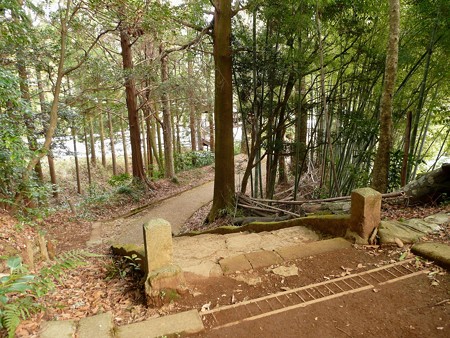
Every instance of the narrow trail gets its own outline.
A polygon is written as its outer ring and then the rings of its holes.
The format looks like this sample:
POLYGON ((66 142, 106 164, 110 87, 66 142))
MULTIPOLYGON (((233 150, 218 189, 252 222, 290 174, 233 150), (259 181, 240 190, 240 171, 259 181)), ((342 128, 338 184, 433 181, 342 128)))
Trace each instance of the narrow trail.
MULTIPOLYGON (((183 192, 177 195, 163 200, 153 205, 130 217, 119 218, 114 220, 94 223, 92 230, 91 237, 87 245, 94 245, 100 242, 106 242, 118 244, 128 244, 143 245, 143 233, 142 226, 147 220, 157 218, 162 218, 166 220, 171 224, 173 234, 177 235, 186 221, 200 208, 212 201, 214 189, 214 181, 211 181, 183 192)), ((245 158, 242 154, 235 157, 236 169, 236 184, 239 185, 244 168, 245 158)))
POLYGON ((166 220, 171 224, 173 233, 178 234, 185 221, 190 218, 195 211, 211 201, 213 197, 214 181, 210 181, 173 197, 167 199, 157 204, 152 208, 133 217, 133 223, 128 226, 123 228, 116 240, 119 242, 123 240, 131 244, 143 244, 142 226, 148 219, 155 218, 162 218, 166 220))

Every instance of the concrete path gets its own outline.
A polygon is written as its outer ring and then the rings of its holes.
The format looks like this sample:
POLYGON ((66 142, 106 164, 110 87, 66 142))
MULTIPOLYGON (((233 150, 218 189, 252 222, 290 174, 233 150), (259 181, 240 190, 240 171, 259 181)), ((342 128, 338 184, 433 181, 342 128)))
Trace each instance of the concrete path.
POLYGON ((154 218, 162 218, 166 220, 171 224, 173 233, 178 234, 185 221, 191 217, 193 213, 211 201, 213 197, 214 182, 211 181, 175 196, 167 199, 156 205, 144 213, 138 214, 134 219, 132 226, 125 227, 119 236, 129 243, 143 243, 142 226, 146 220, 154 218))
MULTIPOLYGON (((109 244, 115 243, 130 244, 134 244, 138 245, 143 244, 143 236, 142 227, 146 220, 157 218, 162 218, 168 221, 172 227, 172 233, 177 235, 184 224, 196 211, 213 200, 214 180, 201 185, 193 188, 178 195, 169 198, 157 203, 148 209, 128 218, 123 218, 107 222, 95 222, 93 226, 90 240, 87 243, 88 246, 97 244, 103 241, 102 238, 108 238, 109 244)), ((245 156, 236 154, 235 159, 236 191, 238 191, 242 175, 245 169, 245 156)), ((263 170, 263 176, 266 171, 263 170)))

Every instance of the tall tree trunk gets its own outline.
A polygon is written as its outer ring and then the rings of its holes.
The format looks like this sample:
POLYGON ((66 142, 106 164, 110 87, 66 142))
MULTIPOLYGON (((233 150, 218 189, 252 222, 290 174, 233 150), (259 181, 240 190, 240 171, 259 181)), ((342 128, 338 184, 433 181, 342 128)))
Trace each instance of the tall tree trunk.
MULTIPOLYGON (((196 151, 198 148, 197 149, 196 126, 195 108, 194 95, 194 87, 192 83, 189 87, 188 91, 189 99, 189 125, 190 131, 191 147, 192 151, 196 151)), ((192 58, 188 58, 188 78, 192 81, 194 77, 193 70, 193 62, 192 58)))
POLYGON ((401 175, 401 185, 402 187, 406 185, 407 181, 407 175, 408 159, 409 155, 410 139, 411 134, 412 116, 412 112, 408 110, 407 117, 404 139, 404 147, 402 164, 401 175))
MULTIPOLYGON (((26 105, 27 109, 24 109, 24 120, 27 131, 27 138, 29 150, 34 154, 38 148, 36 132, 32 114, 31 106, 31 98, 29 90, 28 80, 28 76, 25 63, 25 56, 23 50, 19 48, 17 52, 17 68, 20 81, 19 85, 22 99, 26 105)), ((44 178, 41 163, 39 158, 34 168, 34 169, 38 178, 42 183, 44 178)), ((19 23, 24 20, 13 12, 12 15, 15 22, 19 23)), ((25 10, 25 8, 23 8, 24 2, 23 0, 19 0, 17 4, 25 10)))
POLYGON ((91 163, 94 168, 96 165, 97 160, 95 146, 94 128, 93 125, 93 118, 91 115, 89 118, 89 135, 90 143, 91 159, 91 163))
POLYGON ((372 187, 382 193, 386 192, 388 187, 389 155, 392 144, 392 121, 393 99, 395 83, 397 73, 398 55, 398 48, 400 28, 400 4, 399 0, 389 0, 389 38, 387 52, 383 90, 381 101, 380 122, 380 136, 372 176, 372 187))
POLYGON ((148 174, 151 178, 153 175, 153 153, 152 149, 153 145, 152 146, 153 140, 151 124, 151 112, 148 105, 143 109, 145 122, 146 136, 147 160, 146 166, 148 167, 147 172, 148 170, 148 174))
POLYGON ((202 113, 200 108, 197 108, 198 112, 196 115, 195 124, 196 124, 197 140, 198 147, 197 147, 199 151, 203 151, 203 144, 202 129, 201 125, 202 121, 202 113))
MULTIPOLYGON (((41 146, 40 151, 35 151, 32 157, 27 164, 27 168, 22 175, 22 181, 27 183, 33 170, 43 156, 47 155, 50 150, 53 137, 56 130, 58 119, 58 112, 59 102, 63 77, 68 74, 69 70, 65 71, 64 66, 66 55, 66 51, 68 35, 68 26, 72 4, 72 0, 66 0, 66 8, 65 12, 61 14, 60 19, 61 19, 60 24, 61 24, 60 31, 60 48, 57 72, 56 73, 56 77, 53 88, 53 99, 50 110, 50 116, 47 131, 46 129, 44 144, 41 146)), ((15 200, 16 205, 20 205, 19 204, 25 195, 18 193, 15 200)))
POLYGON ((162 125, 159 121, 155 123, 156 129, 157 132, 156 135, 158 143, 158 156, 160 160, 158 164, 159 168, 159 171, 163 173, 165 169, 164 168, 164 159, 163 144, 161 132, 162 125))
MULTIPOLYGON (((417 146, 418 142, 417 137, 418 128, 423 108, 426 98, 427 94, 426 87, 428 76, 430 68, 431 59, 433 52, 433 48, 435 41, 435 33, 436 35, 437 24, 435 24, 433 31, 431 35, 429 44, 427 49, 427 53, 425 65, 423 78, 420 86, 419 99, 416 111, 413 117, 412 130, 411 134, 410 149, 409 156, 415 160, 417 160, 417 146)), ((412 181, 415 177, 415 172, 417 168, 419 161, 411 161, 408 167, 408 179, 412 181), (412 162, 416 162, 415 164, 412 162)))
MULTIPOLYGON (((164 150, 165 178, 169 178, 171 179, 175 178, 175 174, 173 156, 172 123, 172 119, 170 109, 170 103, 168 93, 167 94, 168 88, 164 87, 163 92, 161 96, 163 115, 163 130, 164 150)), ((167 85, 169 79, 168 68, 168 57, 164 51, 164 47, 161 43, 160 49, 161 61, 161 80, 163 85, 167 85)))
POLYGON ((148 170, 148 161, 147 154, 148 156, 147 149, 147 144, 146 139, 147 141, 146 134, 145 119, 144 112, 142 112, 142 117, 140 121, 141 123, 140 127, 142 138, 141 136, 142 141, 143 157, 144 169, 145 167, 147 172, 148 170))
POLYGON ((137 102, 135 81, 133 76, 131 73, 133 70, 133 64, 130 37, 124 26, 120 30, 120 39, 121 41, 123 68, 126 73, 125 86, 130 136, 132 163, 132 170, 133 178, 139 180, 146 182, 146 178, 143 166, 143 162, 141 148, 141 144, 139 122, 139 118, 137 108, 137 102))
POLYGON ((76 143, 77 134, 76 129, 73 125, 71 128, 73 142, 74 152, 75 167, 76 173, 77 189, 77 193, 80 194, 82 193, 81 186, 80 172, 78 156, 77 147, 77 141, 76 143))
POLYGON ((128 153, 127 142, 125 133, 124 120, 124 115, 120 116, 120 121, 121 135, 123 147, 124 164, 125 168, 125 173, 128 174, 129 172, 128 153))
POLYGON ((107 113, 108 115, 108 124, 110 143, 111 150, 112 164, 113 174, 114 176, 117 175, 117 165, 115 149, 115 143, 114 132, 113 128, 112 117, 110 112, 109 109, 107 113))
MULTIPOLYGON (((22 52, 18 52, 17 59, 18 57, 17 67, 20 80, 20 85, 21 97, 25 103, 28 109, 25 110, 24 115, 24 121, 26 126, 27 132, 28 147, 33 154, 38 148, 37 139, 36 133, 37 134, 33 119, 31 108, 31 100, 28 83, 28 76, 25 64, 25 61, 22 52)), ((43 173, 41 163, 39 159, 34 168, 38 178, 42 182, 43 180, 43 173)))
POLYGON ((89 158, 89 154, 88 135, 86 125, 86 119, 84 118, 83 124, 84 140, 86 156, 87 171, 88 177, 88 181, 90 187, 92 183, 92 181, 91 168, 89 158))
MULTIPOLYGON (((329 152, 331 169, 330 178, 330 184, 329 191, 332 192, 332 182, 334 182, 336 195, 340 195, 340 190, 338 185, 333 153, 333 145, 331 139, 331 119, 328 107, 325 85, 325 77, 323 45, 322 40, 321 17, 321 12, 317 9, 317 16, 316 20, 317 24, 317 28, 319 47, 320 71, 320 90, 325 127, 325 132, 326 142, 324 154, 324 159, 323 164, 326 169, 326 150, 330 151, 329 152)), ((324 178, 322 175, 322 179, 324 178)))
MULTIPOLYGON (((52 184, 52 194, 54 198, 58 198, 58 194, 57 181, 55 167, 52 150, 50 145, 48 154, 47 155, 47 159, 49 168, 50 180, 52 184)), ((45 106, 45 102, 44 87, 41 76, 41 71, 38 66, 36 69, 36 76, 40 106, 40 109, 43 116, 45 116, 47 113, 45 106)))
POLYGON ((213 102, 211 88, 211 81, 210 77, 211 74, 209 65, 209 61, 205 67, 206 87, 208 118, 209 129, 210 141, 209 139, 210 145, 210 151, 213 152, 215 151, 214 126, 214 121, 213 102))
MULTIPOLYGON (((152 123, 152 129, 151 127, 152 135, 152 144, 153 154, 155 158, 158 167, 158 171, 162 172, 163 171, 162 154, 161 142, 160 133, 159 123, 155 119, 152 123), (156 129, 156 134, 155 132, 156 129)), ((156 110, 155 113, 156 115, 156 110)))
POLYGON ((102 165, 105 169, 106 167, 106 156, 105 141, 104 126, 102 109, 102 105, 100 102, 100 111, 98 119, 99 117, 100 136, 101 156, 102 165))
POLYGON ((224 211, 233 207, 235 188, 234 164, 233 125, 232 88, 232 56, 230 40, 231 36, 231 18, 232 14, 231 5, 231 0, 215 0, 214 25, 214 35, 213 33, 214 46, 213 50, 215 65, 215 101, 214 105, 215 119, 215 138, 216 142, 215 157, 215 172, 213 205, 208 217, 210 221, 218 217, 221 211, 224 211))

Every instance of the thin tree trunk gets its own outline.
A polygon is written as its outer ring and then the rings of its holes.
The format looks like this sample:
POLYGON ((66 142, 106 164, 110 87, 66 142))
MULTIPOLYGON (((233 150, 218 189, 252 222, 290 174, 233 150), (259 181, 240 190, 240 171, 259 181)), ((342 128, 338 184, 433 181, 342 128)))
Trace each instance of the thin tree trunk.
POLYGON ((93 119, 91 115, 89 118, 89 137, 90 141, 91 159, 91 163, 94 168, 96 165, 97 160, 95 146, 95 141, 93 123, 93 119))
POLYGON ((402 187, 406 185, 407 181, 407 172, 408 162, 409 152, 410 140, 411 132, 412 116, 412 112, 408 110, 407 117, 407 123, 405 128, 404 143, 403 158, 402 162, 401 177, 401 185, 402 187))
MULTIPOLYGON (((28 76, 22 52, 18 52, 17 59, 18 57, 17 66, 18 72, 20 80, 20 85, 21 97, 27 106, 29 108, 24 110, 24 116, 23 116, 27 131, 27 137, 29 150, 34 153, 38 148, 36 130, 33 120, 31 109, 31 100, 28 83, 28 76)), ((42 183, 44 178, 40 160, 38 160, 34 168, 38 178, 42 183)))
MULTIPOLYGON (((326 143, 325 148, 328 148, 330 159, 331 170, 330 177, 330 181, 334 182, 336 195, 340 195, 340 190, 338 184, 333 152, 333 147, 331 139, 331 118, 329 113, 325 87, 325 77, 324 60, 322 39, 321 20, 321 13, 317 9, 317 29, 319 44, 320 71, 320 83, 322 103, 325 127, 325 131, 326 143)), ((324 152, 324 159, 323 163, 325 168, 326 162, 326 149, 324 152)), ((330 193, 332 190, 332 182, 330 185, 330 193)))
POLYGON ((111 150, 112 163, 113 175, 116 176, 117 174, 117 165, 115 147, 115 141, 113 128, 112 117, 110 112, 109 109, 107 113, 108 115, 108 125, 110 142, 111 150))
POLYGON ((106 156, 105 141, 104 128, 103 115, 101 106, 102 104, 100 103, 99 123, 100 131, 100 137, 101 153, 101 157, 102 165, 105 169, 106 167, 106 156))
POLYGON ((164 173, 164 157, 161 131, 162 127, 161 123, 157 122, 156 125, 157 136, 158 146, 158 156, 160 160, 159 164, 159 169, 161 173, 164 173))
MULTIPOLYGON (((175 174, 173 156, 172 123, 172 119, 170 109, 170 104, 169 97, 167 91, 165 87, 161 96, 163 115, 163 128, 164 150, 165 178, 169 178, 171 179, 175 178, 175 174)), ((161 43, 160 49, 161 61, 161 78, 162 84, 167 84, 169 78, 168 69, 168 57, 164 51, 164 47, 161 43)))
MULTIPOLYGON (((56 174, 55 167, 52 150, 50 145, 49 151, 47 155, 47 159, 49 168, 50 180, 52 184, 52 195, 54 198, 58 198, 58 191, 56 174)), ((38 93, 40 105, 40 109, 43 116, 47 113, 45 107, 45 101, 44 88, 41 76, 40 68, 36 68, 36 76, 38 89, 38 93)))
POLYGON ((124 163, 125 169, 125 173, 128 174, 129 172, 128 154, 127 143, 125 132, 124 123, 124 117, 123 114, 120 118, 121 137, 122 139, 123 149, 124 163))
POLYGON ((162 172, 164 170, 164 166, 162 162, 162 152, 160 135, 159 128, 159 123, 155 120, 154 122, 153 120, 151 131, 152 129, 152 141, 153 139, 152 145, 153 153, 158 167, 158 171, 162 172), (156 129, 156 134, 155 132, 156 129))
POLYGON ((80 194, 82 193, 81 186, 80 172, 78 156, 77 148, 77 144, 76 140, 77 134, 76 129, 73 125, 71 128, 73 142, 74 152, 75 167, 76 173, 77 189, 77 193, 80 194))
POLYGON ((393 99, 395 83, 397 73, 398 55, 399 36, 400 30, 400 5, 399 0, 389 0, 389 38, 387 52, 383 90, 381 101, 380 122, 380 135, 378 147, 375 159, 372 177, 372 187, 382 193, 386 192, 388 187, 389 158, 392 145, 392 121, 393 99))
POLYGON ((146 138, 147 158, 147 162, 146 164, 148 169, 147 169, 149 177, 153 177, 153 156, 152 147, 153 139, 151 127, 151 113, 149 108, 145 107, 143 112, 144 112, 145 125, 146 133, 146 138))
POLYGON ((197 140, 198 147, 197 147, 199 151, 203 151, 203 144, 202 129, 201 125, 202 119, 202 113, 198 107, 198 114, 197 112, 195 122, 196 124, 197 140))
POLYGON ((91 168, 89 158, 89 149, 87 132, 86 127, 86 120, 85 117, 83 123, 84 138, 86 157, 87 171, 88 177, 88 181, 90 187, 92 183, 91 171, 91 168))
POLYGON ((142 137, 141 138, 142 142, 143 158, 144 170, 146 167, 146 171, 148 171, 148 161, 147 154, 148 156, 147 149, 147 142, 145 122, 144 123, 145 117, 143 111, 142 113, 142 117, 140 121, 140 129, 142 137))
MULTIPOLYGON (((196 128, 195 108, 194 95, 194 90, 193 85, 192 83, 189 87, 188 91, 189 99, 189 126, 190 130, 191 150, 195 152, 198 148, 197 149, 196 128)), ((192 58, 188 58, 188 77, 191 82, 194 78, 193 69, 193 63, 192 58)))
MULTIPOLYGON (((423 79, 420 86, 419 99, 417 108, 415 113, 413 117, 413 123, 411 135, 410 147, 410 151, 409 156, 414 160, 416 160, 417 150, 417 133, 421 115, 425 101, 427 92, 426 91, 426 85, 430 68, 431 58, 433 53, 433 49, 435 37, 437 26, 436 24, 431 35, 429 45, 427 49, 427 53, 424 71, 423 79)), ((415 174, 412 173, 416 171, 418 165, 418 161, 409 162, 408 175, 408 180, 414 180, 415 174), (416 162, 416 164, 412 163, 416 162)))

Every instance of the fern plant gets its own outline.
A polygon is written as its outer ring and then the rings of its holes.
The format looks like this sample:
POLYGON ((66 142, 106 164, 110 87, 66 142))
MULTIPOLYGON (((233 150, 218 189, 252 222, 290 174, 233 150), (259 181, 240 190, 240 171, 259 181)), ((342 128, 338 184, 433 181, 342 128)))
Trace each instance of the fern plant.
POLYGON ((10 274, 0 278, 0 329, 6 329, 10 338, 14 337, 15 332, 21 320, 27 319, 34 313, 42 310, 43 306, 39 302, 39 298, 55 288, 55 281, 60 281, 63 272, 86 264, 86 258, 98 256, 94 254, 80 250, 75 250, 64 253, 57 257, 52 265, 44 267, 35 275, 29 273, 27 267, 23 265, 20 257, 12 257, 7 260, 7 265, 10 270, 10 274))

